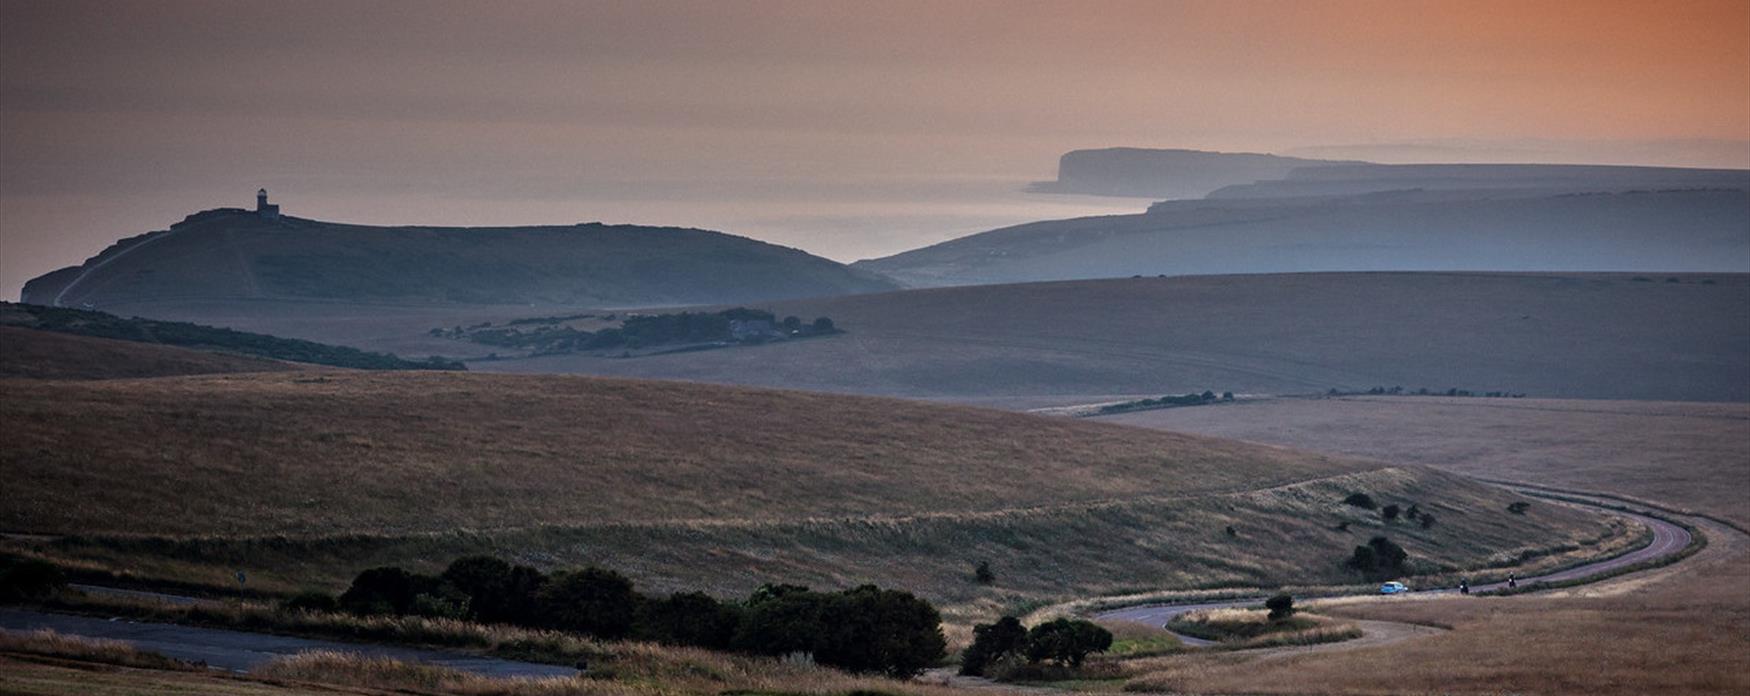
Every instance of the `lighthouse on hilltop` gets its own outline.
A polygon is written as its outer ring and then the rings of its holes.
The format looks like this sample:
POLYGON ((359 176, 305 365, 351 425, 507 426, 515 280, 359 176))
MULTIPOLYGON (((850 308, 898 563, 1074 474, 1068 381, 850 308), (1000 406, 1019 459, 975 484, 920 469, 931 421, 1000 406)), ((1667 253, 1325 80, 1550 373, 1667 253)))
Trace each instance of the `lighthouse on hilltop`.
POLYGON ((277 220, 279 217, 279 205, 268 203, 268 194, 266 188, 260 188, 257 193, 255 211, 259 217, 268 220, 277 220))

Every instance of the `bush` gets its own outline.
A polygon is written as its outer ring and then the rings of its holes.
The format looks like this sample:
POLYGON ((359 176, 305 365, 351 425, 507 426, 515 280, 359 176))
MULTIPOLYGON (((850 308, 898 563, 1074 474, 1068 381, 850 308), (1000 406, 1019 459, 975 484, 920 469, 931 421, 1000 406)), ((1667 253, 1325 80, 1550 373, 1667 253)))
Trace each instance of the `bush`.
POLYGON ((969 676, 984 676, 988 667, 998 662, 1023 656, 1027 649, 1028 630, 1014 617, 1004 616, 996 624, 978 624, 973 628, 974 641, 962 654, 962 663, 959 674, 969 676))
POLYGON ((539 591, 538 601, 550 627, 604 639, 624 638, 631 629, 639 599, 629 579, 614 571, 592 567, 557 574, 539 591))
POLYGON ((1400 507, 1394 504, 1384 506, 1380 511, 1382 520, 1389 522, 1396 520, 1400 513, 1400 507))
POLYGON ((1368 494, 1358 492, 1352 494, 1345 498, 1343 502, 1349 505, 1369 510, 1376 509, 1376 504, 1368 494))
POLYGON ((1417 520, 1422 513, 1421 512, 1417 504, 1411 504, 1404 512, 1404 517, 1412 521, 1417 520))
POLYGON ((1506 508, 1510 513, 1518 515, 1524 515, 1529 507, 1529 503, 1527 502, 1522 501, 1512 503, 1506 508))
POLYGON ((390 566, 367 569, 356 576, 350 587, 339 597, 339 604, 343 609, 356 614, 410 614, 418 591, 416 576, 400 568, 390 566))
POLYGON ((737 650, 768 655, 811 653, 817 663, 853 672, 880 673, 896 677, 910 677, 942 658, 947 646, 940 630, 940 616, 930 604, 908 593, 867 585, 836 594, 812 592, 800 587, 782 585, 761 587, 750 600, 748 611, 732 643, 737 650))
POLYGON ((1368 545, 1355 547, 1352 555, 1348 562, 1349 567, 1362 572, 1370 578, 1381 580, 1396 578, 1402 575, 1408 555, 1404 549, 1383 536, 1376 536, 1369 541, 1368 545))
POLYGON ((65 587, 67 581, 65 576, 55 565, 36 559, 0 558, 0 601, 12 602, 42 599, 65 587))
POLYGON ((692 646, 720 650, 729 650, 742 619, 740 611, 734 606, 722 604, 708 595, 698 592, 672 594, 667 599, 650 600, 641 604, 636 611, 633 635, 638 638, 670 645, 692 646))
POLYGON ((1293 605, 1293 599, 1291 595, 1285 593, 1281 593, 1269 598, 1265 602, 1265 608, 1269 610, 1268 618, 1273 621, 1280 621, 1293 615, 1296 611, 1293 605))
POLYGON ((985 585, 989 585, 994 583, 994 574, 988 561, 981 561, 976 565, 974 578, 977 583, 985 585))
POLYGON ((470 613, 474 619, 485 622, 507 622, 504 608, 510 597, 508 585, 511 567, 507 562, 488 556, 468 556, 456 560, 449 565, 440 577, 468 598, 470 613))
POLYGON ((1435 516, 1429 514, 1423 513, 1420 520, 1420 524, 1423 529, 1428 529, 1436 524, 1436 520, 1435 516))
POLYGON ((865 585, 839 594, 828 601, 822 614, 824 632, 814 650, 815 660, 821 664, 853 672, 878 673, 897 678, 910 678, 941 659, 946 652, 946 643, 940 628, 940 615, 932 605, 908 592, 881 589, 873 585, 865 585))
POLYGON ((1105 651, 1110 648, 1113 638, 1109 631, 1088 621, 1060 618, 1034 627, 1028 634, 1027 659, 1034 664, 1048 659, 1073 668, 1079 668, 1089 654, 1105 651))

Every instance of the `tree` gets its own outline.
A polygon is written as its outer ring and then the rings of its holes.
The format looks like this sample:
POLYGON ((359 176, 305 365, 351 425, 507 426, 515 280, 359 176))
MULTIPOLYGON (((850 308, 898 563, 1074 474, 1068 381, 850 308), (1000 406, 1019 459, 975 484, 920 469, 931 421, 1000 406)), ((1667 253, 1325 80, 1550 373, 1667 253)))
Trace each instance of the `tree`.
POLYGON ((1088 621, 1060 618, 1034 627, 1028 634, 1027 659, 1032 662, 1051 660, 1073 668, 1079 668, 1089 654, 1105 651, 1110 648, 1113 638, 1109 631, 1088 621))
POLYGON ((814 658, 821 664, 853 672, 878 673, 897 678, 910 678, 941 659, 946 652, 946 643, 940 628, 940 615, 932 605, 908 592, 881 589, 873 585, 865 585, 839 594, 826 604, 822 616, 823 633, 814 650, 814 658))
POLYGON ((1370 540, 1366 546, 1356 546, 1348 563, 1349 566, 1375 579, 1389 579, 1401 576, 1408 554, 1404 549, 1383 536, 1376 536, 1370 540))
POLYGON ((1421 516, 1420 524, 1423 529, 1428 529, 1436 524, 1436 517, 1430 514, 1424 513, 1421 516))
POLYGON ((1404 516, 1408 519, 1413 521, 1418 519, 1421 514, 1422 514, 1417 504, 1411 504, 1404 512, 1404 516))
POLYGON ((1364 493, 1357 492, 1352 494, 1345 498, 1343 502, 1349 505, 1369 510, 1375 509, 1376 505, 1370 496, 1364 493))
POLYGON ((638 598, 629 579, 614 571, 592 567, 557 574, 542 588, 539 597, 543 613, 552 627, 605 639, 623 638, 632 626, 638 598))
POLYGON ((960 674, 970 676, 984 676, 988 667, 1005 659, 1023 656, 1027 649, 1028 631, 1016 617, 1004 616, 994 624, 977 624, 973 630, 974 640, 963 653, 960 674))
POLYGON ((989 585, 995 582, 994 574, 988 561, 980 561, 975 568, 975 581, 980 584, 989 585))
POLYGON ((633 633, 637 638, 672 645, 693 646, 719 650, 728 650, 741 622, 741 613, 733 606, 721 603, 708 595, 698 592, 673 594, 665 599, 646 601, 637 608, 633 633))
POLYGON ((1296 611, 1293 605, 1293 599, 1291 595, 1285 593, 1281 593, 1266 599, 1265 606, 1269 611, 1268 618, 1273 621, 1280 621, 1293 615, 1296 611))
POLYGON ((511 564, 490 556, 479 555, 459 558, 449 565, 440 577, 467 597, 471 616, 482 622, 501 623, 511 621, 506 608, 510 599, 509 586, 511 564))
POLYGON ((1393 521, 1400 515, 1400 507, 1394 504, 1384 506, 1380 511, 1382 519, 1387 522, 1393 521))
POLYGON ((821 631, 822 612, 824 596, 799 586, 766 584, 757 589, 749 599, 746 612, 732 641, 732 647, 737 651, 774 656, 812 652, 821 631))
POLYGON ((398 567, 388 566, 368 569, 359 574, 339 599, 340 608, 358 614, 406 614, 411 612, 418 589, 414 575, 398 567))
POLYGON ((811 327, 814 332, 819 333, 830 333, 836 330, 834 323, 829 317, 818 317, 812 323, 811 327))
POLYGON ((786 316, 781 323, 781 327, 785 332, 790 333, 800 331, 802 327, 802 321, 797 316, 786 316))
POLYGON ((40 599, 48 596, 66 585, 66 577, 56 565, 37 559, 20 559, 0 558, 0 601, 15 601, 40 599))
POLYGON ((1529 502, 1519 501, 1510 504, 1507 509, 1510 513, 1518 515, 1524 515, 1529 507, 1529 502))

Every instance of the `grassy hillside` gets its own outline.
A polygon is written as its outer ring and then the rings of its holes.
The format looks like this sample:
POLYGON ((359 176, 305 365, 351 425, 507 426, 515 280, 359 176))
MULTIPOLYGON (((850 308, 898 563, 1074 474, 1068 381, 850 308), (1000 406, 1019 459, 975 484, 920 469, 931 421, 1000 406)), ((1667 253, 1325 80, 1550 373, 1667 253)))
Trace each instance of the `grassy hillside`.
POLYGON ((1750 498, 1744 489, 1750 478, 1750 404, 1580 401, 1536 399, 1518 400, 1371 396, 1333 398, 1268 400, 1227 405, 1217 409, 1172 409, 1100 417, 1099 421, 1248 440, 1332 454, 1419 464, 1476 476, 1584 490, 1607 491, 1720 516, 1750 528, 1750 498))
POLYGON ((297 369, 291 364, 270 360, 110 339, 94 338, 0 325, 0 378, 69 379, 111 379, 223 373, 279 371, 297 369))
POLYGON ((916 287, 1161 275, 1333 271, 1750 271, 1750 191, 1734 188, 1555 195, 1489 191, 1469 192, 1411 190, 1340 197, 1170 201, 1153 206, 1148 213, 1039 222, 986 232, 856 265, 916 287))
POLYGON ((1433 471, 1333 459, 1274 448, 1071 420, 868 398, 620 380, 437 373, 302 373, 89 382, 0 381, 0 461, 12 493, 0 501, 0 529, 81 537, 57 542, 11 540, 13 548, 156 579, 221 584, 240 566, 265 590, 338 583, 360 568, 388 561, 429 569, 465 552, 492 552, 544 565, 596 562, 626 571, 651 590, 697 588, 737 595, 771 579, 834 587, 866 581, 907 587, 963 607, 996 607, 1035 598, 1150 588, 1354 581, 1341 564, 1353 546, 1384 530, 1432 569, 1510 563, 1522 553, 1623 541, 1623 531, 1592 515, 1545 504, 1523 518, 1504 511, 1514 495, 1433 471), (1339 501, 1359 489, 1385 501, 1415 502, 1441 520, 1431 528, 1394 523, 1339 501), (999 577, 992 587, 972 582, 972 564, 989 560, 999 577))
POLYGON ((1059 396, 1063 400, 1193 392, 1302 393, 1387 386, 1500 390, 1540 397, 1750 401, 1750 276, 1719 274, 1529 274, 1379 273, 1154 278, 935 289, 768 305, 776 313, 830 317, 850 333, 836 340, 621 361, 570 356, 471 365, 474 369, 590 373, 754 384, 829 391, 954 398, 1059 396))
MULTIPOLYGON (((1744 693, 1750 686, 1750 635, 1740 628, 1750 619, 1750 539, 1722 525, 1705 523, 1709 545, 1693 558, 1668 568, 1570 592, 1483 601, 1366 602, 1318 609, 1349 618, 1389 620, 1451 627, 1442 634, 1374 649, 1249 659, 1244 656, 1163 658, 1132 665, 1130 690, 1204 693, 1298 693, 1294 685, 1314 683, 1335 694, 1411 694, 1583 693, 1604 695, 1744 693)), ((1361 397, 1336 399, 1262 401, 1221 407, 1136 413, 1097 419, 1236 437, 1339 454, 1388 458, 1491 477, 1624 495, 1750 525, 1745 486, 1750 477, 1750 405, 1733 404, 1361 397)))
POLYGON ((292 299, 333 303, 370 302, 420 305, 441 304, 645 305, 733 302, 878 291, 895 287, 884 279, 796 250, 715 232, 690 229, 591 224, 496 228, 375 227, 284 217, 271 221, 241 210, 223 209, 195 214, 166 230, 123 240, 87 262, 79 271, 60 270, 29 282, 24 289, 25 302, 63 306, 128 307, 128 312, 155 317, 149 306, 158 301, 292 299))
POLYGON ((263 358, 348 368, 380 370, 464 370, 462 363, 436 358, 418 361, 401 359, 393 355, 363 351, 359 349, 189 323, 122 317, 100 312, 25 304, 0 303, 0 325, 11 326, 90 337, 217 351, 263 358))

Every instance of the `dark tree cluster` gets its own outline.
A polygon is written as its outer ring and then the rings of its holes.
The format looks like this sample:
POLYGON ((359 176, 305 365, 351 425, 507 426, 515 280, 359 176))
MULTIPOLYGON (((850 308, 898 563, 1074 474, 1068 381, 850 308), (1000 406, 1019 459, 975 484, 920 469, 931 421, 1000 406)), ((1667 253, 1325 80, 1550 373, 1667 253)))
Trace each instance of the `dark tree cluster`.
POLYGON ((1377 580, 1387 580, 1403 576, 1408 558, 1407 552, 1400 546, 1383 536, 1375 536, 1366 545, 1356 546, 1347 564, 1351 568, 1361 572, 1369 578, 1377 580))
POLYGON ((47 597, 65 586, 67 582, 65 575, 53 564, 37 559, 0 556, 0 602, 12 602, 38 600, 47 597))
MULTIPOLYGON (((537 355, 620 349, 638 349, 669 345, 717 343, 753 343, 784 338, 823 335, 839 332, 830 317, 818 317, 809 324, 794 315, 779 319, 769 311, 745 308, 735 308, 716 312, 684 312, 660 314, 625 315, 619 324, 591 332, 564 325, 566 321, 595 316, 583 315, 517 319, 498 326, 487 323, 467 327, 435 328, 429 331, 431 336, 466 340, 490 346, 530 350, 537 355), (743 322, 765 327, 764 331, 737 333, 732 322, 743 322)), ((602 320, 615 320, 615 315, 605 315, 602 320)))
POLYGON ((1061 618, 1027 629, 1014 617, 1005 616, 995 623, 975 625, 973 643, 963 652, 960 674, 972 676, 983 676, 999 665, 1017 663, 1024 659, 1029 665, 1049 661, 1070 668, 1079 668, 1090 654, 1102 652, 1110 648, 1113 638, 1109 631, 1088 621, 1061 618))
POLYGON ((1346 504, 1368 510, 1376 509, 1377 505, 1374 501, 1368 494, 1357 492, 1346 497, 1343 502, 1346 504))
MULTIPOLYGON (((936 608, 909 593, 866 585, 841 592, 819 592, 793 585, 764 585, 743 603, 726 603, 699 592, 676 593, 666 597, 643 597, 630 580, 614 571, 593 567, 548 573, 486 556, 471 556, 456 560, 440 576, 421 575, 390 566, 362 571, 345 593, 329 604, 353 613, 438 616, 572 632, 603 639, 633 638, 661 643, 775 656, 806 652, 821 664, 851 671, 910 677, 941 658, 946 648, 936 608)), ((320 598, 302 596, 287 603, 289 608, 326 609, 320 598)))
POLYGON ((5 306, 18 308, 33 315, 33 328, 85 336, 202 349, 217 349, 247 355, 272 359, 368 370, 466 370, 462 363, 434 357, 424 360, 403 359, 390 354, 369 352, 351 348, 188 323, 121 317, 101 312, 44 306, 5 303, 5 306))

